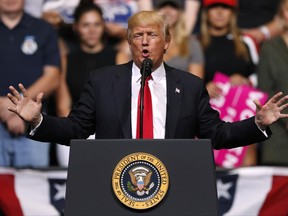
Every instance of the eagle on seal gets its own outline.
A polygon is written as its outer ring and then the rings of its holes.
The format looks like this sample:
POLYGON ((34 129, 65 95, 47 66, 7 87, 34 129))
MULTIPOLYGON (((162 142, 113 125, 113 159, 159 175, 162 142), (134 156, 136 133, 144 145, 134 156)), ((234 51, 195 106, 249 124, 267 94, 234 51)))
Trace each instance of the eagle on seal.
POLYGON ((151 189, 147 187, 150 182, 151 177, 152 173, 150 170, 144 167, 136 167, 138 168, 131 169, 129 172, 130 177, 132 184, 136 187, 130 188, 135 192, 137 191, 142 192, 148 191, 151 189))

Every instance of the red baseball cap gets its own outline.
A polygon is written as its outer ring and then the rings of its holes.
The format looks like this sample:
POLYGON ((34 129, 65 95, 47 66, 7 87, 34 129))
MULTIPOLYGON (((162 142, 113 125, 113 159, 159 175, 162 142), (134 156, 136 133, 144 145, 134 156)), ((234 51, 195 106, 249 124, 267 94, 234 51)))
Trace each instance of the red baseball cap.
POLYGON ((237 0, 204 0, 203 3, 204 7, 208 7, 212 5, 219 4, 223 4, 234 8, 235 7, 237 6, 237 0))

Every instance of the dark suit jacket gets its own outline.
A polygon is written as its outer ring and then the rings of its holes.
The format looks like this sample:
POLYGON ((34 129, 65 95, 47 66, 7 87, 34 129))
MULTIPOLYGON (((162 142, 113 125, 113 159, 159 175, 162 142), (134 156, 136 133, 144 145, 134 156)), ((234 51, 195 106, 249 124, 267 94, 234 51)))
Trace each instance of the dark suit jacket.
MULTIPOLYGON (((32 139, 60 143, 69 145, 71 139, 83 139, 96 132, 96 139, 117 139, 122 138, 127 139, 131 139, 131 89, 132 61, 125 64, 102 68, 91 73, 90 77, 85 86, 78 104, 71 112, 67 118, 58 118, 44 115, 43 121, 32 139)), ((165 134, 165 138, 176 138, 180 139, 199 138, 206 138, 211 139, 214 148, 230 148, 250 144, 264 140, 266 138, 256 125, 253 118, 248 119, 240 122, 228 123, 223 122, 219 118, 218 112, 211 108, 209 102, 209 97, 204 84, 201 79, 187 72, 178 70, 165 64, 167 84, 167 110, 165 134)))

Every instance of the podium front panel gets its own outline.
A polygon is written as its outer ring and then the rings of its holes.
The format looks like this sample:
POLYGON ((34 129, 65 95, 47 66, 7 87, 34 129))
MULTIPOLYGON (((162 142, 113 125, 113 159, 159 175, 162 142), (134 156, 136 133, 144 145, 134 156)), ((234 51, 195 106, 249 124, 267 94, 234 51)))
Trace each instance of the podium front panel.
POLYGON ((176 139, 160 140, 138 140, 122 139, 120 140, 72 140, 71 145, 68 172, 65 211, 65 216, 82 215, 116 216, 143 215, 171 216, 194 215, 217 215, 217 198, 214 161, 210 140, 180 140, 176 139), (157 205, 151 208, 144 210, 137 210, 129 208, 121 203, 116 196, 112 188, 112 175, 115 168, 119 161, 128 155, 138 152, 144 152, 153 155, 161 160, 167 169, 169 176, 169 188, 167 193, 163 200, 157 205))

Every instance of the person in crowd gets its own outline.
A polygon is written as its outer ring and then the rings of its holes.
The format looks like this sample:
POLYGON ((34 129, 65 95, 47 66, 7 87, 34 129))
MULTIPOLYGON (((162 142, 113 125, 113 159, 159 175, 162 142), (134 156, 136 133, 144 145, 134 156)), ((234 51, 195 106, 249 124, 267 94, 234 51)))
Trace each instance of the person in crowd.
POLYGON ((65 38, 64 39, 60 33, 61 30, 65 24, 61 16, 58 12, 53 10, 48 10, 50 11, 44 11, 41 18, 43 19, 52 25, 58 34, 58 43, 61 57, 65 57, 69 52, 70 51, 69 46, 68 42, 67 44, 65 38))
MULTIPOLYGON (((79 47, 76 38, 76 36, 72 29, 72 24, 74 21, 73 17, 73 13, 80 0, 66 0, 58 1, 44 0, 41 5, 41 15, 40 17, 49 23, 53 26, 57 33, 59 50, 60 50, 61 66, 66 65, 67 57, 68 53, 72 52, 79 47)), ((53 115, 57 115, 56 109, 55 92, 47 99, 47 114, 53 115)), ((58 145, 54 143, 50 143, 50 166, 55 166, 59 165, 56 154, 58 145)), ((32 1, 29 5, 35 5, 32 1)), ((25 3, 29 3, 30 2, 26 0, 25 3)))
MULTIPOLYGON (((258 79, 258 87, 269 94, 270 96, 281 89, 284 93, 288 94, 288 87, 287 83, 288 77, 288 31, 288 0, 281 0, 280 3, 279 9, 277 14, 283 23, 284 27, 284 30, 282 34, 264 42, 260 53, 259 64, 257 69, 258 79)), ((283 119, 278 121, 271 127, 273 130, 273 137, 265 142, 261 146, 260 163, 267 165, 288 165, 288 160, 287 156, 288 152, 288 123, 287 119, 283 119)))
POLYGON ((127 21, 130 16, 137 12, 141 10, 146 10, 150 8, 151 7, 149 1, 146 1, 149 3, 145 3, 147 2, 143 0, 138 1, 132 0, 110 0, 106 1, 100 0, 92 0, 96 5, 100 6, 103 12, 103 16, 106 24, 105 23, 106 31, 107 31, 109 36, 124 39, 126 38, 127 21))
MULTIPOLYGON (((6 1, 8 0, 0 0, 0 38, 1 42, 0 49, 0 61, 2 76, 0 80, 0 166, 27 167, 45 167, 49 165, 49 144, 41 144, 25 137, 25 122, 17 115, 8 111, 6 107, 11 105, 11 101, 6 98, 8 83, 12 83, 16 84, 21 80, 27 87, 27 91, 32 98, 36 98, 38 92, 43 92, 45 97, 49 96, 58 86, 60 75, 60 63, 59 50, 57 44, 57 35, 52 26, 42 20, 32 17, 24 12, 24 0, 6 1)), ((45 106, 44 104, 41 111, 45 112, 45 106)))
MULTIPOLYGON (((200 37, 204 52, 205 60, 205 71, 204 78, 208 92, 211 98, 218 98, 222 93, 222 89, 213 80, 215 73, 220 72, 228 76, 230 80, 231 85, 250 85, 253 79, 248 79, 255 74, 255 65, 258 60, 258 54, 256 46, 252 39, 247 36, 243 36, 237 26, 236 17, 237 0, 204 0, 203 3, 204 8, 202 12, 201 29, 200 37), (254 62, 252 57, 252 56, 254 56, 254 62)), ((256 146, 251 144, 248 149, 247 159, 244 160, 250 162, 246 164, 255 165, 257 161, 256 154, 256 146)))
MULTIPOLYGON (((81 3, 75 8, 74 18, 75 22, 73 27, 79 40, 79 48, 71 52, 67 57, 66 64, 63 65, 63 69, 62 78, 59 87, 56 92, 56 108, 58 116, 67 116, 71 110, 76 104, 80 97, 81 92, 90 72, 98 68, 123 63, 129 61, 124 53, 124 56, 118 51, 107 43, 105 39, 105 22, 103 18, 101 8, 92 3, 81 3)), ((61 165, 68 166, 68 151, 62 146, 57 145, 58 159, 61 165)))
POLYGON ((90 74, 89 80, 87 81, 77 104, 72 110, 67 117, 59 117, 49 116, 41 113, 43 93, 40 92, 34 101, 30 96, 23 84, 19 83, 20 92, 13 86, 8 87, 12 91, 6 95, 14 105, 7 108, 18 115, 30 125, 29 137, 37 140, 54 142, 69 145, 71 139, 83 139, 96 132, 96 139, 120 139, 139 138, 139 123, 137 116, 139 92, 141 81, 145 79, 147 96, 145 101, 147 105, 143 113, 143 139, 164 139, 179 138, 185 139, 202 138, 211 139, 212 145, 216 149, 242 146, 265 140, 271 136, 269 126, 279 119, 288 118, 288 114, 281 113, 288 107, 288 95, 283 96, 282 92, 277 93, 266 103, 262 105, 256 99, 254 102, 257 108, 256 115, 248 119, 232 123, 222 121, 219 117, 219 113, 210 107, 210 99, 202 79, 194 75, 169 66, 163 62, 164 54, 169 47, 171 37, 168 24, 162 14, 152 11, 144 11, 134 14, 128 21, 128 41, 133 60, 124 64, 102 68, 90 74), (150 77, 145 71, 150 68, 152 73, 150 77), (146 67, 141 67, 144 61, 146 67), (144 77, 141 78, 141 71, 144 77))
POLYGON ((196 37, 190 35, 187 31, 186 26, 184 20, 183 12, 180 8, 180 4, 175 1, 163 1, 157 5, 157 10, 166 16, 169 23, 169 30, 171 34, 171 39, 169 48, 166 52, 164 56, 164 61, 168 64, 179 69, 192 73, 202 78, 204 71, 204 58, 202 49, 200 44, 196 37))
POLYGON ((215 74, 218 71, 230 76, 230 81, 232 85, 250 84, 249 77, 256 71, 255 64, 258 56, 256 46, 250 48, 245 42, 237 25, 236 18, 236 12, 237 0, 204 0, 204 10, 202 11, 202 15, 200 39, 204 51, 205 61, 205 73, 204 78, 210 97, 214 98, 219 96, 221 90, 212 81, 215 74), (255 60, 251 58, 256 55, 255 60))
POLYGON ((42 9, 41 18, 50 23, 56 30, 58 34, 58 40, 60 49, 60 53, 63 58, 64 55, 64 61, 66 55, 70 52, 75 50, 78 46, 76 36, 72 28, 74 21, 73 13, 78 4, 79 4, 80 0, 68 0, 56 1, 46 0, 42 5, 42 9))
MULTIPOLYGON (((174 3, 172 4, 177 4, 178 6, 182 11, 183 15, 183 19, 187 33, 190 34, 194 32, 196 27, 198 30, 198 26, 196 26, 198 21, 198 15, 201 10, 200 11, 201 5, 201 0, 171 0, 169 2, 174 3)), ((153 2, 153 7, 156 9, 163 3, 168 1, 166 0, 149 0, 153 2)))
POLYGON ((97 5, 90 3, 82 3, 84 4, 79 4, 74 13, 75 22, 73 27, 78 38, 79 44, 79 48, 71 53, 67 56, 67 64, 63 66, 62 80, 57 92, 57 112, 58 116, 66 116, 70 113, 71 108, 75 106, 80 97, 81 92, 90 72, 98 68, 127 62, 130 59, 127 59, 119 52, 108 44, 107 44, 104 25, 105 25, 105 21, 103 20, 102 11, 97 5))
POLYGON ((201 0, 184 0, 184 8, 185 20, 187 31, 190 34, 196 34, 197 31, 198 33, 199 23, 199 14, 201 11, 201 0))
POLYGON ((104 0, 106 1, 100 0, 80 0, 83 2, 92 2, 97 5, 102 9, 103 13, 103 17, 105 21, 105 30, 108 36, 110 44, 114 45, 117 49, 123 53, 126 53, 127 57, 129 57, 129 50, 126 39, 127 37, 127 22, 128 18, 138 11, 145 10, 149 10, 152 6, 150 0, 104 0))
POLYGON ((279 35, 282 31, 283 27, 280 20, 276 14, 279 3, 280 0, 238 0, 238 16, 237 14, 238 25, 243 33, 247 34, 254 38, 259 45, 264 41, 272 37, 279 35))

